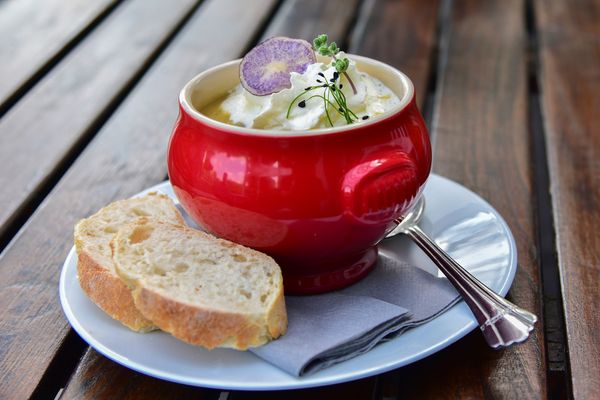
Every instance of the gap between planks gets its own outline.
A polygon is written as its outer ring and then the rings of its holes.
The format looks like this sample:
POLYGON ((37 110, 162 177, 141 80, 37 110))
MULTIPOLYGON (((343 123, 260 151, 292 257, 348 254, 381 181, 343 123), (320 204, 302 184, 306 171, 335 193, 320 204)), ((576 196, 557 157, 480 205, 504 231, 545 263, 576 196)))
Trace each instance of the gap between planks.
POLYGON ((556 236, 555 223, 552 212, 552 200, 550 190, 550 183, 543 118, 540 96, 540 86, 538 78, 540 73, 539 48, 535 19, 535 10, 532 0, 525 0, 525 22, 528 39, 528 101, 529 127, 532 137, 532 158, 533 162, 537 213, 537 225, 540 259, 540 271, 542 280, 541 291, 543 310, 543 321, 546 355, 547 390, 549 398, 554 399, 572 398, 572 391, 570 387, 570 369, 567 355, 568 347, 566 340, 566 330, 558 260, 556 254, 556 236))
POLYGON ((111 14, 124 0, 116 0, 109 4, 84 27, 70 39, 63 46, 40 65, 36 70, 32 71, 31 75, 3 99, 1 99, 0 108, 0 118, 14 105, 34 86, 72 50, 111 14))

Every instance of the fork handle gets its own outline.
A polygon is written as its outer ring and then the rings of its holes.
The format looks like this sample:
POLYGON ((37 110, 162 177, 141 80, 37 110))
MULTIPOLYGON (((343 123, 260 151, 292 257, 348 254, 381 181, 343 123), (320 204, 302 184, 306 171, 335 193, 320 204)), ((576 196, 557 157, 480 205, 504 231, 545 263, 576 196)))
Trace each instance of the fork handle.
POLYGON ((416 225, 408 226, 404 231, 436 264, 461 295, 471 310, 478 322, 487 343, 493 348, 501 348, 525 341, 532 330, 537 319, 535 315, 513 304, 495 293, 476 278, 460 265, 431 239, 416 225))

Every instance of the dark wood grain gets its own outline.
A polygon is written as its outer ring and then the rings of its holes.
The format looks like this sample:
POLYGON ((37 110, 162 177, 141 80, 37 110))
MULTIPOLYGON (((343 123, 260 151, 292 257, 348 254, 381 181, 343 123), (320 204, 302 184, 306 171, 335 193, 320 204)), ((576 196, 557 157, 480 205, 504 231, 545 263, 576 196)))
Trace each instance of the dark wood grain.
POLYGON ((135 372, 112 361, 99 354, 94 350, 90 348, 83 357, 71 379, 71 383, 62 393, 61 400, 72 399, 76 400, 87 399, 148 399, 207 399, 207 391, 203 389, 164 381, 135 372))
POLYGON ((331 41, 337 41, 338 45, 342 43, 358 8, 359 0, 289 0, 284 2, 265 32, 262 39, 281 35, 304 39, 310 42, 318 35, 322 33, 327 33, 331 41))
POLYGON ((358 17, 357 24, 350 37, 349 50, 350 52, 373 58, 385 62, 398 68, 410 77, 415 87, 418 102, 422 109, 425 100, 429 77, 435 67, 433 54, 436 47, 436 36, 437 20, 440 2, 436 0, 423 2, 419 0, 398 1, 390 0, 371 0, 365 2, 358 17))
MULTIPOLYGON (((506 220, 514 235, 518 249, 518 271, 508 298, 541 316, 540 281, 537 260, 535 213, 532 205, 533 191, 530 139, 528 133, 527 102, 525 8, 522 1, 468 1, 453 1, 439 61, 443 67, 438 78, 438 89, 431 132, 434 138, 434 171, 463 184, 490 202, 506 220)), ((546 398, 546 391, 543 331, 540 322, 528 343, 500 351, 495 351, 487 347, 479 333, 475 332, 451 347, 428 359, 400 370, 388 377, 391 384, 383 385, 382 389, 399 398, 440 399, 469 398, 546 398)))
POLYGON ((600 225, 600 32, 600 1, 535 1, 541 67, 540 82, 552 205, 555 225, 558 262, 560 268, 573 395, 577 399, 600 399, 600 274, 600 236, 597 232, 600 225))
MULTIPOLYGON (((518 254, 518 270, 508 297, 517 304, 541 316, 540 282, 535 225, 535 211, 532 204, 533 193, 531 143, 528 133, 527 102, 525 8, 522 1, 454 1, 451 15, 446 64, 440 79, 440 101, 436 104, 433 131, 435 143, 434 170, 466 186, 490 202, 506 220, 515 238, 518 254)), ((479 346, 473 346, 474 359, 467 363, 457 363, 458 357, 436 371, 434 380, 448 389, 448 396, 472 393, 477 390, 491 398, 545 398, 546 390, 543 330, 540 322, 526 344, 499 351, 479 346)))
POLYGON ((339 399, 347 399, 368 400, 372 399, 376 378, 372 377, 335 385, 306 389, 297 390, 266 392, 231 392, 228 400, 275 400, 284 398, 286 400, 324 399, 332 400, 339 399))
POLYGON ((96 1, 80 0, 65 1, 61 0, 14 0, 0 2, 0 62, 0 107, 42 68, 93 22, 96 18, 112 7, 118 2, 114 0, 100 0, 96 1))
MULTIPOLYGON (((482 367, 489 371, 489 366, 482 366, 482 353, 486 354, 491 351, 478 332, 474 331, 456 343, 441 351, 422 360, 386 374, 380 377, 382 399, 503 399, 544 398, 542 393, 521 393, 517 395, 514 389, 506 383, 489 391, 486 381, 498 376, 502 372, 497 372, 491 376, 485 376, 482 367)), ((495 368, 506 368, 504 364, 495 368)))
POLYGON ((0 185, 8 190, 0 191, 0 236, 19 215, 48 179, 57 169, 73 148, 93 130, 104 114, 120 96, 122 91, 153 56, 153 54, 182 18, 194 7, 196 0, 177 0, 167 4, 159 0, 132 0, 118 8, 111 17, 58 65, 0 120, 0 159, 11 168, 0 171, 0 185))
MULTIPOLYGON (((28 398, 35 387, 70 328, 62 313, 58 297, 59 272, 66 255, 72 244, 72 228, 77 219, 88 215, 112 200, 127 197, 144 188, 163 180, 166 175, 165 154, 170 131, 177 115, 177 99, 179 91, 186 81, 199 72, 215 64, 238 57, 263 23, 275 1, 271 0, 255 0, 250 8, 238 7, 238 0, 217 1, 211 0, 203 4, 114 114, 56 186, 0 257, 0 337, 2 341, 0 361, 0 398, 28 398)), ((69 384, 84 398, 95 390, 75 377, 69 384)), ((122 374, 107 378, 118 385, 127 385, 127 377, 122 374)))

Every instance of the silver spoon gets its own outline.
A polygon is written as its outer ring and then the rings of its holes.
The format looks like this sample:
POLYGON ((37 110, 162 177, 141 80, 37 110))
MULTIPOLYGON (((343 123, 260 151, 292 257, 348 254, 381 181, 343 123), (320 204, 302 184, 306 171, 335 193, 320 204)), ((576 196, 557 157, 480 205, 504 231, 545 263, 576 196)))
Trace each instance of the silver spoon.
POLYGON ((501 348, 525 341, 532 330, 537 319, 535 315, 517 306, 498 295, 477 279, 461 266, 421 230, 417 225, 423 213, 425 206, 424 197, 421 197, 412 209, 402 217, 395 220, 398 224, 386 237, 401 233, 408 235, 434 262, 461 295, 473 313, 478 322, 487 343, 493 348, 501 348))

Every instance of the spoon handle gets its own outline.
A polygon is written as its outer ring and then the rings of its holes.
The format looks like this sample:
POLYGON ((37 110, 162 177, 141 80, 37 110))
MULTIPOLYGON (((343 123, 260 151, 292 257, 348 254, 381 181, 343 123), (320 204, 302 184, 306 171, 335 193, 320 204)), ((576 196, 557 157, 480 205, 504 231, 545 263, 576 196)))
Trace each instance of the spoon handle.
POLYGON ((487 343, 493 348, 499 348, 506 347, 514 343, 522 342, 527 339, 537 320, 535 315, 513 304, 495 293, 472 275, 461 266, 432 240, 416 225, 405 227, 404 231, 435 263, 462 296, 476 318, 487 343))

